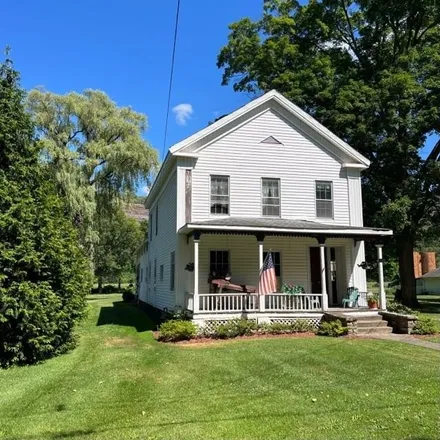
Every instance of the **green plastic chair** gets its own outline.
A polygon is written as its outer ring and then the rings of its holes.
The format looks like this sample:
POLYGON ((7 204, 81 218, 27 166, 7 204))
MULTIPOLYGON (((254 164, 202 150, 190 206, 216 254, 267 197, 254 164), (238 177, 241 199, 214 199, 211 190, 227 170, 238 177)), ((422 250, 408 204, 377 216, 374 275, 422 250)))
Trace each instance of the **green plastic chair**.
POLYGON ((342 304, 344 308, 351 303, 352 303, 355 308, 359 307, 358 302, 359 296, 359 292, 357 288, 353 287, 349 287, 347 290, 347 294, 345 298, 342 300, 342 304))

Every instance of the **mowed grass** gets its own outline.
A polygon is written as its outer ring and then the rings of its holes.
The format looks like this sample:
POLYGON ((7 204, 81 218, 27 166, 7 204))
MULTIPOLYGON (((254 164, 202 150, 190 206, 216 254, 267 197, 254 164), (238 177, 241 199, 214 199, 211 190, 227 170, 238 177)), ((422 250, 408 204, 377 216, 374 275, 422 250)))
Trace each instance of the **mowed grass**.
POLYGON ((395 342, 363 339, 301 338, 260 339, 227 341, 209 345, 177 346, 158 344, 150 331, 154 325, 143 312, 130 305, 121 304, 119 295, 94 296, 90 302, 90 315, 80 330, 80 344, 73 352, 40 365, 0 371, 0 439, 211 439, 415 439, 419 440, 438 439, 440 371, 440 352, 395 342))

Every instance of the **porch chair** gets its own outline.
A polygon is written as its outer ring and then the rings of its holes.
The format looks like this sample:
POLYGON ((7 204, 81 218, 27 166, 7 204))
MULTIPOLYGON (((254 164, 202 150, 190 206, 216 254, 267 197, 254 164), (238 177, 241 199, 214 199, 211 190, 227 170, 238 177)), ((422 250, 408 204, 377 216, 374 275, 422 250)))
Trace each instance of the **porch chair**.
POLYGON ((355 287, 349 287, 347 290, 347 294, 345 298, 342 301, 342 305, 345 309, 346 305, 350 306, 350 304, 353 304, 353 307, 359 308, 358 302, 359 296, 359 292, 357 288, 355 287))

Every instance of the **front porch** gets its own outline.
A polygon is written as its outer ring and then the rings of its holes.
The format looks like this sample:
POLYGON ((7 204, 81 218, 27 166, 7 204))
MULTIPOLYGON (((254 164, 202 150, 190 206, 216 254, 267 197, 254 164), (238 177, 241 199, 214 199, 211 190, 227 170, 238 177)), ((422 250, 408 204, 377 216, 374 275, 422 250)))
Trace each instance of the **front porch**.
MULTIPOLYGON (((284 228, 276 228, 266 225, 257 229, 254 225, 247 226, 230 224, 225 227, 216 226, 209 222, 193 225, 187 225, 180 231, 187 234, 187 243, 193 262, 189 271, 185 303, 187 308, 192 311, 194 321, 201 324, 205 321, 230 319, 244 317, 262 322, 297 319, 320 320, 328 310, 355 313, 368 313, 365 267, 364 240, 376 239, 379 273, 380 309, 385 311, 386 305, 383 275, 382 248, 381 238, 392 232, 382 230, 324 225, 312 222, 295 221, 296 228, 292 228, 292 221, 284 221, 284 228), (267 251, 276 254, 275 262, 278 288, 276 293, 260 295, 256 292, 260 271, 267 251), (230 275, 235 290, 241 286, 242 291, 227 291, 227 283, 224 290, 215 289, 211 283, 213 272, 230 275), (355 308, 341 308, 349 287, 356 287, 359 291, 359 298, 355 308), (280 292, 284 283, 301 285, 304 293, 291 294, 280 292)), ((239 219, 226 219, 238 223, 239 219)))

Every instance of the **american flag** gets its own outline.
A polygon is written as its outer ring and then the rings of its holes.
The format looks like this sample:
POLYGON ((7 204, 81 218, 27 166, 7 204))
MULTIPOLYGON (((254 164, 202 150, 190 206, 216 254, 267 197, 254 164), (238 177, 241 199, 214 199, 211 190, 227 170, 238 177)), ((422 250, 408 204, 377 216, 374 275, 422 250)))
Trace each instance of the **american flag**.
POLYGON ((267 255, 260 273, 260 276, 258 288, 258 293, 263 295, 272 293, 276 292, 276 276, 275 269, 270 251, 267 255))

